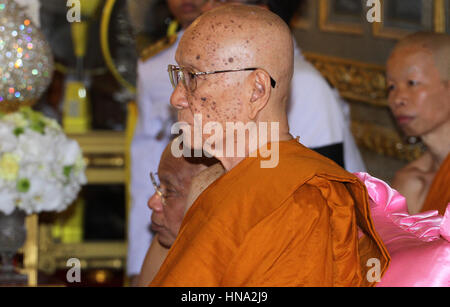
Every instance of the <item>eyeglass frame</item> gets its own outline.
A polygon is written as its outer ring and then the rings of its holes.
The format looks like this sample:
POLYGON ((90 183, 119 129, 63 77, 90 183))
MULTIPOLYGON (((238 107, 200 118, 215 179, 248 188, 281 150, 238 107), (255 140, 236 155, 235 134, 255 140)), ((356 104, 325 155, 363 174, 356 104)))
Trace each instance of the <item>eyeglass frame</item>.
MULTIPOLYGON (((182 74, 178 75, 178 79, 182 81, 186 89, 190 90, 191 91, 195 91, 197 87, 197 81, 195 78, 195 88, 192 89, 188 88, 185 77, 183 73, 183 70, 189 69, 188 68, 180 66, 169 64, 168 67, 168 72, 171 83, 174 89, 175 89, 177 85, 173 79, 173 77, 171 71, 177 71, 177 73, 181 73, 182 74), (181 78, 179 77, 182 76, 181 78)), ((208 71, 206 72, 198 72, 188 71, 188 73, 190 73, 195 77, 205 75, 209 75, 221 73, 235 72, 248 71, 255 71, 259 69, 264 70, 260 68, 256 68, 252 67, 254 68, 247 68, 231 70, 208 71)), ((277 83, 269 74, 270 79, 272 88, 275 88, 277 83)))
POLYGON ((159 186, 156 180, 155 175, 157 175, 157 173, 150 172, 150 178, 156 193, 161 199, 164 206, 166 206, 166 197, 163 193, 160 188, 160 183, 159 186))

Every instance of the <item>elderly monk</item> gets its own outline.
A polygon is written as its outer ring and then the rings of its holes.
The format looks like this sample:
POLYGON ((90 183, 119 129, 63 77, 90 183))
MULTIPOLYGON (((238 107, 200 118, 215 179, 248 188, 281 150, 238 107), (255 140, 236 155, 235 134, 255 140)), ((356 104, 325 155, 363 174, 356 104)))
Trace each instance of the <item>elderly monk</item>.
POLYGON ((424 33, 418 33, 407 37, 396 46, 387 63, 387 75, 390 107, 399 125, 407 136, 420 137, 426 146, 426 151, 420 158, 398 171, 392 183, 393 187, 406 197, 410 214, 415 214, 423 211, 438 210, 440 214, 444 215, 446 207, 450 202, 450 71, 450 36, 444 34, 424 33))
POLYGON ((186 212, 198 196, 206 187, 223 174, 223 167, 214 159, 187 159, 182 157, 176 158, 172 155, 169 144, 166 148, 161 157, 157 175, 152 173, 151 178, 155 188, 155 192, 148 201, 148 206, 152 211, 152 221, 151 228, 155 232, 155 236, 145 258, 137 284, 139 286, 147 286, 155 276, 166 256, 178 233, 181 223, 186 212))
POLYGON ((179 110, 179 120, 183 122, 183 143, 197 150, 203 145, 219 160, 226 170, 225 174, 213 183, 199 196, 185 216, 178 236, 161 268, 152 282, 151 286, 350 286, 373 285, 367 276, 369 259, 378 259, 378 271, 383 274, 389 261, 385 248, 375 231, 368 209, 368 197, 363 183, 331 161, 303 146, 289 135, 286 112, 286 105, 292 73, 293 44, 289 28, 278 16, 262 8, 238 5, 228 5, 210 11, 201 16, 187 29, 180 42, 176 55, 179 67, 169 66, 175 89, 170 103, 179 110), (220 147, 233 145, 235 131, 226 131, 220 140, 220 133, 214 133, 215 143, 211 145, 211 133, 201 134, 203 144, 189 138, 190 131, 213 126, 219 132, 228 123, 258 124, 258 138, 251 133, 245 133, 244 154, 220 154, 220 147), (263 163, 269 151, 278 156, 270 166, 263 163), (258 147, 256 154, 252 150, 255 139, 263 139, 267 138, 258 147), (365 235, 358 239, 358 226, 365 235), (278 130, 268 128, 275 123, 278 130))

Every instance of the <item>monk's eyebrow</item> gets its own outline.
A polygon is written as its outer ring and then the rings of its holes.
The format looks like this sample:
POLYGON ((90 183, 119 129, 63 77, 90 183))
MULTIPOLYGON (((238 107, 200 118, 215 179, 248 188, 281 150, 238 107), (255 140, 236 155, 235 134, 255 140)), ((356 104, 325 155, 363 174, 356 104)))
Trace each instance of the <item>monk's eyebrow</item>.
POLYGON ((180 65, 183 67, 191 69, 194 72, 206 72, 206 70, 202 69, 200 69, 194 65, 187 64, 189 65, 180 65))
POLYGON ((165 177, 160 177, 160 182, 162 186, 163 184, 166 188, 171 189, 175 189, 176 191, 176 184, 174 184, 174 182, 176 179, 172 176, 167 176, 169 177, 163 176, 165 177))
POLYGON ((202 71, 202 70, 198 68, 198 67, 194 65, 188 64, 189 65, 185 65, 184 67, 189 68, 195 71, 199 71, 198 72, 202 71))

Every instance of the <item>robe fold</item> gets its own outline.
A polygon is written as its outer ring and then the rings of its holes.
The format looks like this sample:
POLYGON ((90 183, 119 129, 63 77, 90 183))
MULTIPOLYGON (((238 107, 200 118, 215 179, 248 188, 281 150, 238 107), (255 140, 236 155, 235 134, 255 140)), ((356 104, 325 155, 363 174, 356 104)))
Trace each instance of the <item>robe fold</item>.
POLYGON ((434 210, 438 210, 440 215, 444 215, 447 207, 450 203, 450 155, 448 155, 446 159, 441 166, 434 178, 426 199, 421 211, 424 212, 434 210))
POLYGON ((261 157, 247 158, 208 187, 197 199, 186 215, 177 238, 159 272, 150 286, 176 286, 199 287, 222 286, 228 287, 315 286, 372 286, 373 281, 367 279, 367 273, 374 265, 368 260, 374 258, 379 260, 379 273, 383 274, 389 264, 389 255, 374 227, 370 214, 366 187, 355 177, 330 160, 308 149, 296 141, 279 142, 279 163, 276 168, 264 169, 260 168, 261 157), (358 227, 365 235, 358 238, 358 227))

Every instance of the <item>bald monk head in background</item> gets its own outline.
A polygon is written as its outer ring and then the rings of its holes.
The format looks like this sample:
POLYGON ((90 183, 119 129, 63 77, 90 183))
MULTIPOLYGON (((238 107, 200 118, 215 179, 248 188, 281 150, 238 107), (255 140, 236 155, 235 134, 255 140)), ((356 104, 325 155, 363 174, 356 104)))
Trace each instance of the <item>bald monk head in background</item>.
POLYGON ((381 277, 389 261, 386 249, 375 232, 369 212, 367 192, 360 181, 331 161, 303 146, 289 134, 286 112, 286 106, 292 74, 293 56, 293 43, 289 28, 278 16, 263 8, 240 5, 225 5, 202 15, 187 29, 180 42, 176 55, 179 66, 168 66, 174 88, 170 103, 178 109, 179 120, 185 122, 183 130, 183 145, 196 149, 210 142, 210 135, 203 133, 200 145, 188 135, 198 124, 203 128, 212 124, 216 129, 226 131, 228 123, 259 124, 258 135, 246 134, 244 156, 219 155, 217 149, 222 143, 225 147, 236 141, 232 133, 225 133, 221 138, 216 136, 214 146, 206 147, 224 166, 226 173, 210 185, 197 199, 184 218, 177 238, 159 271, 152 282, 152 286, 349 286, 372 285, 374 281, 366 279, 368 259, 375 258, 380 261, 379 272, 381 277), (275 165, 267 166, 262 163, 270 149, 277 157, 275 165), (257 155, 251 155, 251 144, 257 137, 259 141, 257 155), (357 225, 366 235, 358 241, 357 225), (271 124, 275 124, 278 129, 270 129, 271 124))
POLYGON ((184 216, 184 211, 192 179, 199 173, 207 168, 202 159, 187 159, 183 157, 177 158, 172 155, 171 148, 169 144, 164 151, 161 157, 156 180, 160 179, 156 183, 158 190, 151 197, 148 202, 148 207, 152 210, 151 223, 152 230, 158 234, 158 239, 160 244, 165 247, 170 247, 175 239, 184 216), (158 191, 162 192, 159 195, 158 191))
POLYGON ((397 172, 392 184, 401 193, 406 197, 410 214, 415 214, 422 211, 437 210, 443 215, 450 200, 450 61, 450 36, 445 34, 427 33, 416 33, 405 38, 396 46, 387 62, 387 78, 389 93, 389 104, 398 124, 407 136, 421 138, 426 147, 426 152, 418 159, 397 172))
POLYGON ((162 155, 158 170, 158 177, 161 182, 156 182, 157 190, 150 198, 148 202, 148 206, 152 211, 152 222, 151 227, 155 234, 154 238, 145 258, 137 284, 139 286, 144 286, 148 285, 155 275, 165 258, 177 235, 186 211, 190 208, 194 201, 206 187, 223 174, 223 167, 214 159, 195 158, 187 159, 183 157, 177 158, 172 155, 169 143, 162 155))

